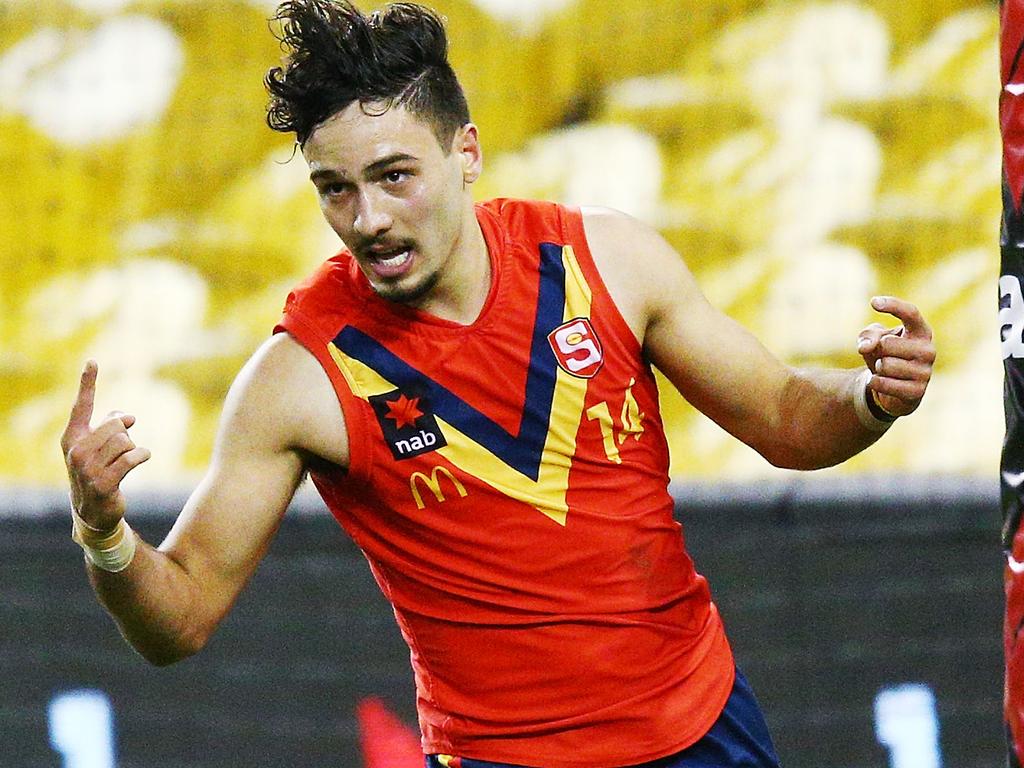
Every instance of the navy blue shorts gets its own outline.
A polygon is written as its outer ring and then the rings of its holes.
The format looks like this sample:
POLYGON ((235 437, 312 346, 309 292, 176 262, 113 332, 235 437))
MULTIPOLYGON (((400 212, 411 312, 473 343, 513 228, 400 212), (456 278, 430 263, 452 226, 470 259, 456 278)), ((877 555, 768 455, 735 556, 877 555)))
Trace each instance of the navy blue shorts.
MULTIPOLYGON (((707 734, 694 744, 678 753, 630 768, 779 768, 779 762, 762 713, 751 688, 744 675, 737 669, 734 687, 722 713, 707 734)), ((463 758, 453 764, 468 768, 524 768, 522 767, 463 758)), ((426 759, 426 768, 444 768, 451 762, 430 754, 426 759)))

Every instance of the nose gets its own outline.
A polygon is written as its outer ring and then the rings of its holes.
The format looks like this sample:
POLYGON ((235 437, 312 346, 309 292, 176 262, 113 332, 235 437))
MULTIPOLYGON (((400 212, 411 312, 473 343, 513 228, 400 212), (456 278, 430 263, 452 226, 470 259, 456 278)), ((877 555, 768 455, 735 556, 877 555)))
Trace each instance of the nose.
POLYGON ((360 237, 367 239, 373 239, 384 233, 392 227, 392 218, 384 202, 371 190, 364 190, 359 193, 353 224, 353 228, 360 237))

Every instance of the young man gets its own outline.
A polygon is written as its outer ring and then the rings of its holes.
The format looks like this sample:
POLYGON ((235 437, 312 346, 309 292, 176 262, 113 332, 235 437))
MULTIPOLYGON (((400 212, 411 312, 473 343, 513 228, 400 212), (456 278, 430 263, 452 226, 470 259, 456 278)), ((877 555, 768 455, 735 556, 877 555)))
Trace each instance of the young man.
POLYGON ((158 550, 127 528, 119 482, 149 455, 128 437, 133 417, 115 412, 94 429, 90 424, 97 366, 87 364, 63 441, 71 481, 76 538, 84 545, 93 587, 131 644, 155 664, 167 664, 201 649, 260 561, 303 474, 308 470, 329 508, 366 554, 411 649, 424 747, 429 765, 622 766, 775 766, 777 761, 753 695, 735 667, 717 610, 686 553, 666 487, 668 462, 651 363, 705 414, 779 466, 808 469, 838 463, 875 441, 894 418, 915 410, 929 381, 934 354, 929 328, 914 306, 894 298, 875 298, 873 308, 900 318, 897 330, 873 325, 860 332, 861 371, 806 371, 783 366, 742 328, 707 304, 680 258, 654 231, 615 211, 502 199, 475 206, 470 189, 483 165, 479 137, 446 56, 445 30, 432 11, 401 3, 367 18, 344 0, 290 0, 278 12, 290 58, 268 74, 271 127, 296 133, 325 217, 347 247, 289 296, 279 330, 244 367, 228 396, 210 470, 158 550))

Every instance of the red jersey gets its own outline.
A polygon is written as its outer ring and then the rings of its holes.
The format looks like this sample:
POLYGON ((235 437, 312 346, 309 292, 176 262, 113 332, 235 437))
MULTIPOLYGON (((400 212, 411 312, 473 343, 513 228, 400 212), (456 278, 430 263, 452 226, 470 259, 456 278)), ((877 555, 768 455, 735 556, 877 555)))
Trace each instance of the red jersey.
POLYGON ((478 320, 466 327, 377 297, 348 252, 332 258, 288 297, 281 326, 318 357, 339 396, 350 440, 350 467, 312 474, 329 509, 365 554, 411 649, 424 751, 547 768, 614 766, 638 763, 677 752, 702 737, 720 714, 733 684, 733 658, 706 583, 693 569, 668 492, 668 451, 659 414, 656 384, 639 343, 614 305, 591 259, 579 211, 549 203, 497 200, 476 207, 491 260, 492 286, 478 320))

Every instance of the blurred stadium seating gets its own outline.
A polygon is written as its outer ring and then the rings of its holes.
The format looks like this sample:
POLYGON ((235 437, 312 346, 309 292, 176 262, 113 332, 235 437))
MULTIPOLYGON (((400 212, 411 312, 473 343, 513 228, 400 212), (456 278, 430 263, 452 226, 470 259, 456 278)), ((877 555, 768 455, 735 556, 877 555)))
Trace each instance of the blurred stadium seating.
MULTIPOLYGON (((874 317, 866 303, 873 293, 899 293, 919 303, 935 326, 940 352, 937 376, 920 414, 839 471, 994 473, 1001 435, 1000 372, 992 297, 998 217, 999 142, 995 114, 997 17, 990 2, 785 2, 669 0, 440 1, 435 5, 450 19, 453 55, 484 138, 488 164, 478 195, 536 196, 617 206, 659 226, 697 274, 710 297, 790 362, 855 365, 854 334, 874 317)), ((147 486, 189 484, 207 460, 222 397, 237 368, 271 329, 288 287, 335 248, 289 141, 264 127, 261 76, 280 54, 266 24, 273 2, 138 0, 1 0, 0 13, 0 158, 9 180, 0 202, 0 481, 6 486, 59 484, 64 473, 56 442, 84 357, 100 360, 100 409, 119 407, 139 415, 138 440, 154 449, 154 459, 137 480, 147 486)), ((671 394, 665 396, 676 477, 760 478, 774 471, 671 394)))
MULTIPOLYGON (((995 0, 436 0, 450 24, 453 57, 484 140, 487 167, 477 195, 529 196, 616 206, 658 226, 692 268, 710 298, 790 363, 855 366, 855 333, 876 318, 867 302, 876 293, 900 294, 918 303, 935 328, 940 361, 921 413, 900 423, 876 446, 812 484, 772 468, 668 391, 663 397, 680 509, 699 568, 709 575, 742 663, 761 692, 787 766, 866 768, 886 761, 872 731, 871 698, 891 683, 924 682, 937 694, 947 766, 994 766, 999 747, 999 574, 995 481, 1003 427, 995 295, 999 209, 997 17, 995 0)), ((101 364, 97 410, 123 409, 139 416, 135 439, 155 453, 130 483, 140 531, 157 541, 208 458, 221 403, 235 372, 272 328, 289 287, 337 248, 290 141, 265 127, 262 76, 281 54, 267 27, 274 0, 0 0, 0 250, 0 592, 0 649, 0 765, 53 765, 43 712, 53 693, 70 684, 106 690, 116 704, 124 765, 196 766, 285 765, 300 749, 303 765, 357 764, 356 707, 361 697, 382 695, 407 724, 413 721, 407 653, 359 554, 305 496, 218 639, 200 658, 157 676, 130 655, 92 598, 67 533, 63 464, 57 445, 83 361, 91 355, 101 364)))

